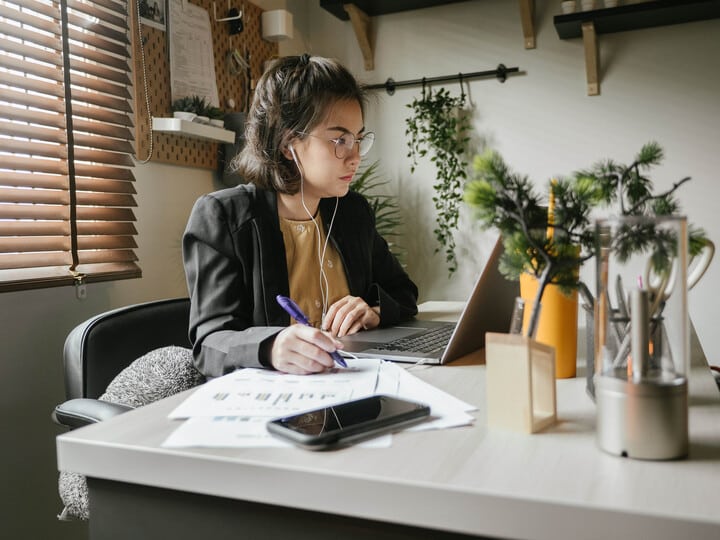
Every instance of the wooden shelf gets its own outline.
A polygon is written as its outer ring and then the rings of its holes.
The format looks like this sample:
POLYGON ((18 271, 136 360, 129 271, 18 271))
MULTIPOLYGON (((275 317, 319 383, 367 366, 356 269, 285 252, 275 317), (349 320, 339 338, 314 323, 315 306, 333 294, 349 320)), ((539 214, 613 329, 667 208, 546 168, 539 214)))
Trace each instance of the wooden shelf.
POLYGON ((152 125, 152 129, 157 132, 163 132, 211 141, 227 143, 234 143, 235 139, 235 132, 214 126, 185 120, 176 118, 165 118, 153 117, 152 125))
POLYGON ((338 18, 345 21, 350 20, 363 57, 365 70, 370 71, 374 70, 374 48, 371 37, 371 17, 381 15, 454 3, 468 0, 320 0, 320 6, 338 18))
POLYGON ((570 39, 582 37, 584 42, 586 65, 587 87, 588 95, 600 95, 599 67, 600 61, 596 35, 601 34, 619 32, 720 18, 720 0, 652 0, 652 1, 554 16, 554 25, 560 39, 570 39))
POLYGON ((586 22, 593 22, 597 34, 620 32, 639 29, 711 19, 720 17, 720 0, 656 0, 647 2, 561 15, 554 16, 554 25, 560 39, 569 39, 582 37, 581 23, 586 22))
MULTIPOLYGON (((320 0, 320 6, 338 18, 345 21, 350 20, 363 57, 365 70, 370 71, 374 69, 374 47, 371 37, 371 17, 381 15, 456 3, 469 0, 320 0)), ((525 49, 535 49, 534 8, 534 0, 519 0, 520 14, 525 49)))
POLYGON ((344 5, 353 5, 369 16, 375 16, 430 7, 449 4, 468 0, 320 0, 320 6, 342 20, 349 20, 350 16, 345 9, 344 5))

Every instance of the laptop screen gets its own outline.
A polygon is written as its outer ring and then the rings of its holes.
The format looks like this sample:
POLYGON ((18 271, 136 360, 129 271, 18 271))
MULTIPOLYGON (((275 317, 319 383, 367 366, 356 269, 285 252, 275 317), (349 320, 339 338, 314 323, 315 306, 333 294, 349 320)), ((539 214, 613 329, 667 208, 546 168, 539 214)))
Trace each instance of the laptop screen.
POLYGON ((503 252, 502 243, 498 240, 484 268, 476 282, 457 323, 415 319, 395 326, 360 332, 342 339, 346 351, 362 357, 375 357, 404 362, 447 363, 484 347, 485 332, 508 332, 515 298, 519 293, 519 283, 507 280, 499 273, 499 259, 503 252), (433 341, 437 333, 437 342, 433 341))

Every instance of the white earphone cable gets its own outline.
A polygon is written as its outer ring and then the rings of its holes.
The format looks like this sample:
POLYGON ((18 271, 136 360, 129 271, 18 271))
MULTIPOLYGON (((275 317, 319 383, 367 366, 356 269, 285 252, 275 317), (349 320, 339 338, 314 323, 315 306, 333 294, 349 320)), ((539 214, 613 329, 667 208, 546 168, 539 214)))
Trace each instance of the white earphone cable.
POLYGON ((329 283, 324 268, 325 257, 339 202, 339 198, 336 197, 336 203, 328 230, 321 250, 321 241, 322 237, 320 229, 316 219, 310 211, 305 202, 304 195, 304 174, 302 166, 292 146, 290 144, 288 147, 300 174, 300 183, 301 203, 307 214, 313 223, 316 231, 318 240, 317 249, 318 262, 320 267, 319 280, 322 308, 321 326, 324 328, 324 321, 328 310, 329 294, 329 283))

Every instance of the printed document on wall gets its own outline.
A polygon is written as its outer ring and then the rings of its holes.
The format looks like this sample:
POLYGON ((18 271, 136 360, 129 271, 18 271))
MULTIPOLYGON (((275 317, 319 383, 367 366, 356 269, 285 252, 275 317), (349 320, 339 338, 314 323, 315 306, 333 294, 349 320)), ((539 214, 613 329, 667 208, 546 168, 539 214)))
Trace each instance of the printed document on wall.
POLYGON ((203 97, 211 105, 219 107, 219 99, 216 78, 210 19, 206 10, 185 0, 169 0, 169 43, 171 94, 172 101, 185 97, 195 95, 203 97))

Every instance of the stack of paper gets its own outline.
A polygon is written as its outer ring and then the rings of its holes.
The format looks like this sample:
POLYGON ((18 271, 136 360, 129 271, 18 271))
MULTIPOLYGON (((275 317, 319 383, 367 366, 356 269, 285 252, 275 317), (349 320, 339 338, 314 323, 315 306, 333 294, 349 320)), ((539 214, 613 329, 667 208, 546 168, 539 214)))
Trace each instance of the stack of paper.
MULTIPOLYGON (((322 374, 298 376, 260 369, 243 369, 205 383, 168 415, 173 419, 186 419, 162 445, 166 447, 226 447, 291 446, 267 434, 265 424, 269 419, 309 410, 375 394, 385 394, 425 403, 431 407, 431 419, 409 429, 416 430, 435 429, 471 424, 474 418, 467 413, 475 408, 421 380, 395 364, 376 359, 348 359, 348 369, 338 368, 322 374)), ((371 446, 389 446, 391 438, 387 436, 363 444, 371 446)))

